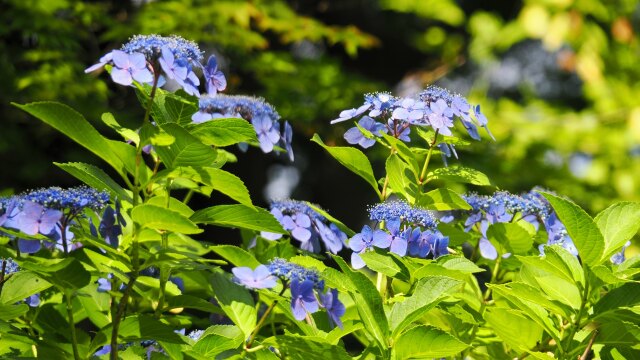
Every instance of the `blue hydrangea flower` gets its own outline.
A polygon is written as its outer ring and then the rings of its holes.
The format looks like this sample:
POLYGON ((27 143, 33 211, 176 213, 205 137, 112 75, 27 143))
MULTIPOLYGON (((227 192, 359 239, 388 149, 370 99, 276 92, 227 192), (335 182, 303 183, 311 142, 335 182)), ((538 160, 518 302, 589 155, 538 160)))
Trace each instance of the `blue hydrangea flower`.
POLYGON ((399 220, 404 223, 413 226, 420 226, 426 229, 435 229, 438 223, 436 219, 430 211, 418 207, 414 207, 403 201, 391 201, 383 203, 377 204, 369 208, 370 219, 380 222, 381 221, 386 221, 386 222, 399 220))
POLYGON ((336 326, 341 329, 343 329, 343 325, 340 318, 345 314, 346 310, 344 304, 340 301, 338 297, 338 293, 337 289, 331 289, 325 293, 320 295, 320 300, 321 306, 325 308, 329 317, 329 321, 332 325, 336 326))
POLYGON ((274 147, 280 140, 280 136, 279 123, 274 121, 267 117, 254 117, 251 121, 257 135, 260 147, 263 152, 267 153, 272 151, 274 147))
POLYGON ((430 107, 431 113, 427 117, 429 122, 434 129, 440 132, 440 134, 451 137, 452 133, 450 129, 453 125, 453 111, 449 108, 444 100, 440 99, 435 102, 430 103, 430 107))
MULTIPOLYGON (((301 249, 309 251, 316 252, 320 252, 320 239, 328 250, 335 254, 341 250, 346 240, 346 235, 337 226, 321 215, 304 202, 293 200, 271 201, 271 212, 281 224, 285 230, 290 231, 293 238, 301 242, 301 249)), ((268 240, 273 240, 281 238, 278 234, 262 232, 261 236, 268 240)))
POLYGON ((107 243, 116 248, 118 247, 119 243, 118 236, 122 234, 122 225, 120 222, 116 223, 117 219, 116 212, 112 207, 107 207, 104 211, 99 227, 99 234, 104 238, 107 243))
POLYGON ((207 93, 211 94, 215 94, 219 91, 222 91, 226 89, 227 83, 226 79, 223 73, 218 68, 218 64, 215 55, 211 55, 208 60, 206 65, 203 70, 204 78, 205 76, 205 86, 207 93))
POLYGON ((197 341, 201 338, 204 333, 204 330, 201 330, 197 329, 199 330, 194 330, 190 332, 187 336, 191 339, 195 341, 197 341))
MULTIPOLYGON (((174 35, 167 37, 156 35, 136 35, 127 43, 122 46, 121 50, 114 50, 100 58, 98 63, 86 69, 87 73, 97 70, 108 64, 113 65, 111 76, 115 82, 124 85, 131 85, 133 80, 143 83, 151 83, 156 79, 158 87, 164 85, 164 78, 162 74, 174 80, 189 94, 199 96, 198 86, 200 82, 193 69, 198 68, 202 69, 206 77, 211 75, 212 69, 202 66, 203 55, 195 43, 174 35)), ((213 69, 215 80, 219 85, 222 78, 217 70, 213 69)))
MULTIPOLYGON (((369 148, 375 144, 375 139, 371 139, 364 136, 364 135, 358 127, 353 127, 345 132, 344 137, 347 142, 351 144, 357 144, 364 148, 369 148)), ((379 136, 380 132, 386 133, 387 129, 385 125, 377 122, 369 116, 363 116, 358 123, 359 126, 367 130, 375 136, 379 136)))
POLYGON ((411 228, 400 230, 401 223, 400 219, 396 219, 386 222, 386 227, 389 232, 388 237, 389 237, 390 247, 389 246, 390 251, 400 256, 406 255, 408 243, 408 238, 411 233, 411 228))
POLYGON ((627 241, 620 251, 612 255, 610 258, 611 263, 615 265, 619 265, 625 261, 625 252, 627 248, 631 245, 631 241, 627 241))
POLYGON ((52 234, 57 224, 62 218, 63 214, 60 210, 48 209, 41 205, 31 201, 25 201, 22 205, 22 209, 13 220, 17 229, 29 235, 35 235, 39 233, 43 235, 48 235, 52 234))
POLYGON ((321 280, 317 271, 305 268, 299 265, 292 263, 280 258, 273 258, 268 265, 267 265, 271 274, 288 282, 292 282, 294 279, 300 282, 309 281, 314 284, 314 288, 320 291, 324 291, 324 281, 321 280))
POLYGON ((308 280, 305 280, 301 282, 297 279, 293 279, 290 286, 291 294, 291 307, 295 320, 304 320, 308 314, 316 312, 319 310, 319 305, 317 301, 313 290, 314 288, 314 283, 308 280))
POLYGON ((393 119, 402 120, 406 121, 411 124, 416 123, 424 117, 426 104, 424 102, 409 98, 405 98, 400 100, 399 101, 399 107, 397 107, 393 110, 392 117, 393 119))
POLYGON ((232 269, 235 279, 241 284, 252 289, 261 289, 272 288, 276 286, 276 277, 274 277, 268 267, 264 265, 260 265, 254 270, 248 267, 236 267, 232 269))
POLYGON ((333 124, 344 121, 349 120, 362 114, 371 107, 371 104, 365 104, 356 109, 357 108, 355 108, 342 111, 339 115, 339 118, 336 119, 331 121, 331 124, 333 124))
POLYGON ((359 254, 375 247, 383 249, 388 248, 391 244, 391 239, 388 233, 378 229, 373 230, 368 225, 364 225, 360 233, 354 235, 349 242, 349 248, 354 251, 351 256, 351 264, 354 269, 360 269, 366 265, 359 254))
POLYGON ((284 126, 284 130, 282 136, 282 141, 289 157, 290 161, 294 162, 294 155, 292 147, 292 145, 293 129, 289 123, 285 121, 284 126))
POLYGON ((371 109, 369 113, 369 117, 377 117, 381 115, 389 115, 393 111, 393 107, 399 99, 388 93, 382 92, 380 93, 369 94, 365 95, 365 105, 368 104, 371 109))

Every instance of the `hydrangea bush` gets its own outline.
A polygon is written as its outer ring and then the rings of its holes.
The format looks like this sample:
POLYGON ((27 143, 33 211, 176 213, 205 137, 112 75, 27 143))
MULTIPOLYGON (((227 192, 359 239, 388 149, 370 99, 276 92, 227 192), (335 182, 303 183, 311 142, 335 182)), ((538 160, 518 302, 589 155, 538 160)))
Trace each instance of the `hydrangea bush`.
POLYGON ((364 95, 364 105, 341 112, 332 123, 352 122, 343 137, 350 146, 327 146, 317 134, 311 139, 369 186, 380 200, 362 212, 371 220, 356 232, 316 204, 294 199, 273 199, 268 210, 255 206, 242 180, 222 168, 235 160, 234 149, 260 148, 263 153, 286 153, 292 162, 292 127, 262 98, 219 94, 227 85, 213 55, 206 60, 196 44, 175 36, 142 35, 105 55, 86 72, 105 70, 115 83, 130 87, 146 111, 138 130, 122 127, 114 114, 104 113, 101 120, 122 137, 117 140, 103 136, 81 115, 63 104, 48 102, 15 105, 71 138, 111 167, 109 173, 94 165, 79 163, 55 163, 59 167, 86 184, 77 188, 43 188, 0 199, 0 355, 4 357, 41 357, 49 359, 279 359, 399 359, 422 358, 477 359, 640 358, 640 257, 626 259, 624 252, 640 226, 640 203, 616 203, 593 218, 567 198, 540 188, 519 195, 495 189, 487 177, 458 159, 458 150, 473 141, 493 141, 487 118, 463 97, 433 85, 411 97, 401 98, 385 92, 364 95), (244 239, 236 245, 219 245, 217 239, 201 235, 207 225, 240 229, 244 239), (388 151, 383 174, 376 174, 362 150, 377 146, 388 151), (194 210, 188 205, 194 194, 209 198, 214 190, 228 196, 228 202, 194 210), (466 183, 483 193, 456 193, 466 183))

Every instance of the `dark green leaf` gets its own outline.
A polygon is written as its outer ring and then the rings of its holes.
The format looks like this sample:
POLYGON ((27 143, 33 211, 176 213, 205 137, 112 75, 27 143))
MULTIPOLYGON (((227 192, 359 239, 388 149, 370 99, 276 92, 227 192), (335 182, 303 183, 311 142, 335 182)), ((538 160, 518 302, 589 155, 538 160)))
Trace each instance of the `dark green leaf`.
POLYGON ((206 300, 199 297, 188 295, 178 295, 167 299, 165 311, 178 308, 185 308, 194 309, 207 312, 219 314, 222 312, 220 308, 214 305, 210 302, 206 300))
POLYGON ((632 307, 640 304, 640 283, 627 283, 610 291, 601 298, 594 306, 594 313, 597 315, 602 315, 603 313, 623 307, 632 307))
POLYGON ((329 359, 344 360, 351 360, 352 358, 348 355, 343 347, 329 344, 320 339, 291 334, 281 335, 267 339, 263 343, 268 344, 272 344, 277 347, 284 358, 294 360, 325 360, 329 359))
MULTIPOLYGON (((174 332, 174 329, 168 325, 150 316, 144 315, 133 315, 123 319, 119 329, 119 336, 123 342, 145 340, 152 339, 158 341, 162 341, 170 343, 183 344, 184 342, 180 336, 174 332)), ((109 335, 111 332, 110 325, 102 331, 107 330, 109 335)))
POLYGON ((30 257, 21 261, 20 266, 24 269, 28 269, 35 273, 48 282, 62 289, 79 289, 89 284, 91 277, 90 273, 86 270, 80 262, 74 258, 56 259, 47 259, 34 257, 30 257))
MULTIPOLYGON (((25 304, 12 305, 10 304, 0 304, 0 320, 8 321, 21 316, 28 312, 29 306, 25 304)), ((0 331, 0 333, 4 337, 5 334, 0 331)))
POLYGON ((407 145, 402 141, 394 137, 387 134, 382 133, 382 136, 390 145, 396 152, 400 158, 409 165, 409 167, 413 173, 414 177, 417 178, 421 169, 416 159, 415 155, 407 145))
POLYGON ((230 245, 219 245, 210 247, 210 249, 235 266, 245 266, 254 269, 261 264, 256 260, 254 256, 250 253, 243 249, 239 247, 230 245))

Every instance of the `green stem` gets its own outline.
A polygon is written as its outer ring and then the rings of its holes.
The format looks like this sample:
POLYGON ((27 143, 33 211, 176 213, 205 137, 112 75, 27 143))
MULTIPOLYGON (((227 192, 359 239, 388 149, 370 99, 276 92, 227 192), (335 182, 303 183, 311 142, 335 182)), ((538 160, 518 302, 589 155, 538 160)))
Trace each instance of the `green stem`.
MULTIPOLYGON (((170 270, 171 270, 168 266, 162 265, 160 268, 160 291, 158 305, 156 308, 155 315, 158 319, 162 316, 162 312, 164 307, 165 300, 166 286, 168 279, 170 275, 170 270)), ((162 247, 164 250, 168 249, 168 239, 169 233, 163 232, 161 236, 162 242, 162 247)))
MULTIPOLYGON (((584 287, 584 291, 582 295, 581 301, 581 305, 579 311, 571 328, 569 335, 566 340, 566 344, 563 348, 570 349, 571 343, 575 335, 580 327, 581 320, 587 305, 587 300, 589 296, 589 284, 590 283, 586 282, 584 287)), ((563 353, 562 348, 560 349, 563 353)))
MULTIPOLYGON (((133 204, 134 208, 138 203, 139 187, 139 178, 140 166, 142 162, 142 156, 143 142, 141 138, 137 145, 136 152, 135 168, 133 186, 132 190, 133 194, 133 204)), ((160 73, 155 71, 153 83, 149 99, 146 106, 145 113, 143 121, 143 126, 149 122, 150 113, 153 105, 153 101, 156 93, 160 73)))
POLYGON ((72 347, 75 360, 79 360, 80 358, 78 349, 78 345, 75 325, 71 295, 69 290, 65 289, 64 293, 66 301, 66 305, 69 323, 70 329, 70 333, 72 341, 72 347))
POLYGON ((189 204, 188 203, 191 199, 194 193, 195 192, 191 189, 190 189, 185 196, 183 200, 184 205, 185 204, 189 204))
POLYGON ((434 149, 437 142, 438 137, 439 133, 439 130, 436 130, 434 137, 434 138, 431 144, 429 144, 429 150, 422 169, 419 180, 419 184, 423 184, 425 179, 427 169, 432 155, 433 149, 434 149))
POLYGON ((593 335, 592 335, 588 344, 583 353, 579 358, 579 360, 586 360, 592 347, 596 337, 598 333, 598 330, 594 330, 593 335))
MULTIPOLYGON (((267 309, 258 322, 254 330, 251 334, 244 349, 250 349, 253 342, 259 331, 263 325, 269 315, 278 302, 277 298, 267 309)), ((285 282, 281 291, 278 296, 282 296, 287 289, 287 285, 285 282)))
POLYGON ((119 326, 124 315, 130 294, 131 291, 137 279, 139 272, 139 247, 138 236, 140 229, 137 224, 134 223, 134 235, 132 239, 132 268, 131 276, 123 292, 123 295, 117 308, 117 313, 112 315, 111 351, 110 356, 110 360, 118 360, 118 338, 119 326))
MULTIPOLYGON (((499 254, 496 260, 496 261, 496 262, 492 271, 492 275, 490 281, 491 285, 492 284, 496 281, 498 272, 499 272, 500 266, 500 265, 502 258, 499 254)), ((487 286, 487 290, 485 292, 484 297, 484 301, 487 302, 491 294, 491 288, 487 286)))

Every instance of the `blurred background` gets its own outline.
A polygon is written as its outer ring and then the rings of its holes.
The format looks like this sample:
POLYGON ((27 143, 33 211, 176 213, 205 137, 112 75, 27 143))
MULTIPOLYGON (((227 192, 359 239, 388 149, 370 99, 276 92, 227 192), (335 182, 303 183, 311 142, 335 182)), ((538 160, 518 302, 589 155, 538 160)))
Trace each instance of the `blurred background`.
MULTIPOLYGON (((256 203, 265 206, 267 198, 291 197, 318 203, 351 227, 358 228, 366 217, 365 207, 376 200, 366 184, 329 157, 320 147, 308 141, 317 132, 330 144, 345 145, 342 135, 352 124, 328 125, 342 110, 362 105, 364 92, 391 91, 398 95, 410 95, 433 83, 467 96, 471 103, 481 104, 496 140, 485 139, 459 151, 459 163, 486 172, 498 188, 515 192, 526 191, 538 185, 568 196, 593 213, 618 200, 640 200, 640 8, 638 1, 554 0, 480 2, 469 0, 182 0, 148 1, 0 0, 0 154, 3 164, 0 176, 0 190, 10 194, 41 186, 71 186, 79 183, 50 162, 80 161, 102 164, 56 131, 12 107, 11 102, 57 100, 73 106, 99 128, 101 112, 112 111, 119 120, 135 128, 141 121, 142 112, 131 89, 114 85, 107 75, 84 74, 83 70, 97 61, 101 55, 124 44, 133 34, 177 34, 197 42, 207 54, 216 53, 229 83, 226 94, 260 95, 275 106, 283 118, 294 124, 295 163, 251 149, 245 154, 237 151, 239 162, 228 167, 246 182, 256 203)), ((373 151, 374 167, 381 175, 384 153, 373 151)), ((496 188, 471 190, 492 193, 496 188)), ((101 128, 108 136, 117 136, 101 128)))

